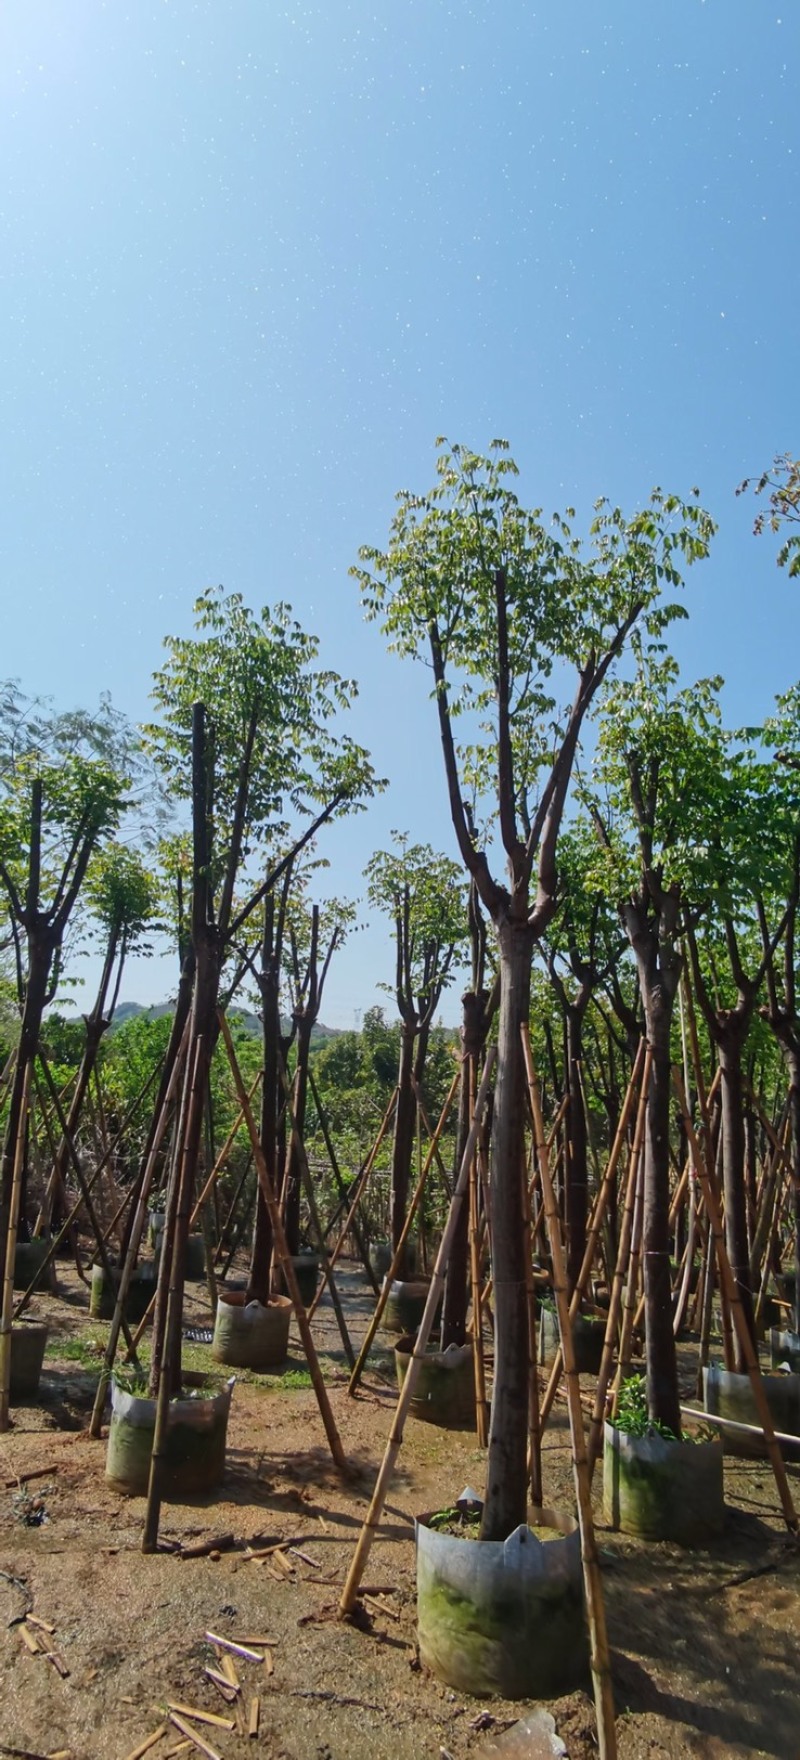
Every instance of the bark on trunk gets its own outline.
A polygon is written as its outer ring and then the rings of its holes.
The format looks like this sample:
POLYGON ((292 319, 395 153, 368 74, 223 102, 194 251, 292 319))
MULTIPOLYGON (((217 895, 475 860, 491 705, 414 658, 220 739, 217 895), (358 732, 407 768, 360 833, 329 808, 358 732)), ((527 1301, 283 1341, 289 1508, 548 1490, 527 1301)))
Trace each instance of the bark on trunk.
POLYGON ((568 1125, 568 1148, 565 1213, 567 1237, 567 1272, 570 1297, 577 1282, 586 1249, 588 1202, 588 1159, 587 1128, 583 1088, 581 1079, 582 1057, 583 1011, 569 1006, 566 1013, 567 1075, 569 1098, 568 1125))
MULTIPOLYGON (((11 1089, 4 1142, 0 1183, 0 1283, 4 1272, 16 1146, 22 1122, 25 1071, 37 1054, 55 946, 52 936, 30 932, 28 938, 28 970, 17 1057, 11 1089)), ((24 1239, 27 1233, 25 1168, 23 1168, 23 1183, 20 1210, 19 1237, 24 1239)))
MULTIPOLYGON (((478 1061, 485 1042, 487 1028, 485 1018, 486 992, 475 993, 469 990, 462 998, 462 1020, 461 1035, 462 1057, 458 1120, 453 1168, 453 1181, 455 1185, 465 1150, 471 1122, 470 1101, 477 1088, 478 1061)), ((447 1268, 442 1317, 441 1348, 445 1349, 452 1343, 460 1346, 465 1343, 468 1296, 469 1232, 469 1205, 464 1203, 461 1208, 447 1268)))
POLYGON ((522 1188, 525 1160, 526 1082, 520 1027, 529 1020, 533 935, 528 924, 507 917, 497 925, 501 984, 497 1068, 492 1137, 492 1186, 493 1270, 495 1301, 495 1366, 487 1468, 487 1487, 480 1538, 501 1541, 526 1520, 529 1341, 524 1252, 522 1188))

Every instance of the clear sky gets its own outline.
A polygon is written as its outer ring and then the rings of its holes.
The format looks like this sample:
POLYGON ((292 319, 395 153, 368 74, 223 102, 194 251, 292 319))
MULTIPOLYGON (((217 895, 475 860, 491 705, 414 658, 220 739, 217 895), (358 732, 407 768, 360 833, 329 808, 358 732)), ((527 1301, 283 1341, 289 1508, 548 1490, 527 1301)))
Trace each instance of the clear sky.
MULTIPOLYGON (((454 855, 424 675, 386 655, 378 629, 364 625, 349 568, 361 543, 385 541, 396 489, 428 487, 439 433, 480 450, 505 435, 522 470, 521 494, 547 510, 573 503, 583 523, 602 492, 632 510, 655 482, 684 493, 695 483, 721 526, 712 561, 689 577, 692 620, 679 637, 687 672, 723 672, 730 719, 758 719, 800 671, 798 591, 775 567, 773 541, 751 537, 754 506, 733 497, 737 482, 798 442, 798 227, 800 14, 795 0, 608 0, 326 0, 5 0, 0 13, 0 464, 2 483, 3 673, 69 707, 107 691, 132 718, 141 720, 164 633, 188 634, 196 592, 218 580, 256 604, 284 597, 320 639, 323 662, 361 681, 353 727, 392 786, 361 820, 326 837, 330 892, 358 895, 362 865, 396 825, 454 855)), ((322 1018, 348 1027, 392 971, 386 938, 368 929, 333 966, 322 1018)), ((155 962, 131 970, 122 994, 138 1001, 164 996, 172 970, 155 962)))

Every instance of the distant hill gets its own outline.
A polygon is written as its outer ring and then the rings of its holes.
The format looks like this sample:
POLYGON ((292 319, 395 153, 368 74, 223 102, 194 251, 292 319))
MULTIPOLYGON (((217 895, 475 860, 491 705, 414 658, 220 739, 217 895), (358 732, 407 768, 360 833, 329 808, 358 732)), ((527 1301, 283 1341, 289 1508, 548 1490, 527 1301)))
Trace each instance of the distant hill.
MULTIPOLYGON (((154 1020, 172 1014, 174 1005, 167 1002, 155 1005, 146 1006, 133 1002, 122 1002, 116 1006, 112 1019, 112 1030, 141 1015, 154 1020)), ((229 1012, 231 1017, 244 1031, 254 1036, 259 1036, 261 1032, 261 1022, 253 1012, 235 1005, 229 1012)), ((319 1022, 312 1031, 312 1043, 319 1044, 337 1036, 341 1030, 330 1028, 319 1022)), ((288 1018, 282 1017, 282 1030, 288 1033, 289 1025, 288 1018)))

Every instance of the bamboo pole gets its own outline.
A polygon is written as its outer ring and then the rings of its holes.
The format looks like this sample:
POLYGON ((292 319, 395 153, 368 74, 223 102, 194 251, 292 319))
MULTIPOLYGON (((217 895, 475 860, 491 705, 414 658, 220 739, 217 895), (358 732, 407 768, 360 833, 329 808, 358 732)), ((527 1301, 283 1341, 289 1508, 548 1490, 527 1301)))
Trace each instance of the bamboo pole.
POLYGON ((475 1109, 448 1215, 433 1271, 431 1285, 409 1365, 397 1404, 392 1425, 367 1516, 364 1522, 339 1603, 339 1616, 346 1617, 353 1608, 383 1509, 395 1463, 402 1443, 404 1424, 416 1386, 444 1280, 461 1209, 467 1190, 470 1165, 473 1158, 496 1055, 492 1046, 487 1054, 475 1109))
POLYGON ((599 1452, 605 1414, 606 1398, 616 1346, 624 1282, 629 1265, 634 1217, 639 1180, 639 1169, 647 1108, 647 1095, 653 1051, 647 1046, 633 1142, 627 1176, 622 1222, 620 1232, 616 1266, 613 1276, 605 1335, 588 1440, 588 1469, 591 1482, 599 1452))
POLYGON ((347 1388, 348 1395, 352 1397, 357 1390, 369 1352, 387 1302, 397 1269, 402 1260, 404 1250, 432 1163, 440 1135, 443 1130, 460 1079, 457 1071, 445 1100, 437 1127, 407 1212, 406 1218, 388 1271, 347 1388))
MULTIPOLYGON (((595 1202, 588 1232, 586 1249, 577 1282, 570 1303, 570 1317, 573 1321, 579 1310, 589 1279, 598 1240, 600 1236, 620 1155, 624 1144, 626 1131, 636 1095, 636 1086, 645 1054, 645 1042, 641 1038, 621 1111, 608 1163, 595 1202)), ((561 1376, 563 1360, 559 1344, 551 1370, 541 1409, 541 1426, 545 1427, 561 1376)), ((548 1147, 548 1156, 552 1140, 552 1134, 548 1147)))
POLYGON ((591 1485, 589 1476, 579 1378, 575 1361, 566 1273, 557 1206, 549 1166, 537 1079, 533 1063, 527 1026, 524 1022, 521 1031, 547 1221, 556 1303, 562 1347, 572 1445, 572 1462, 581 1540, 581 1548, 590 1643, 590 1659, 593 1683, 600 1760, 616 1760, 617 1751, 612 1678, 601 1579, 591 1504, 591 1485))
MULTIPOLYGON (((356 1182, 355 1194, 329 1261, 335 1265, 358 1208, 396 1105, 398 1091, 396 1087, 385 1111, 378 1134, 356 1182)), ((319 1291, 309 1311, 309 1318, 313 1319, 320 1293, 319 1291)))
POLYGON ((0 1432, 7 1432, 10 1422, 9 1415, 12 1333, 14 1268, 22 1192, 22 1173, 24 1162, 26 1131, 30 1096, 31 1066, 30 1062, 25 1065, 12 1173, 12 1185, 8 1223, 0 1324, 0 1432))
POLYGON ((94 1439, 100 1436, 108 1382, 114 1365, 125 1304, 141 1242, 147 1210, 147 1204, 154 1170, 163 1139, 174 1094, 183 1069, 189 1026, 188 1021, 182 1042, 173 1066, 140 1186, 135 1216, 115 1301, 115 1305, 88 1432, 94 1439))
POLYGON ((787 1527, 795 1534, 798 1530, 798 1519, 765 1393, 757 1354, 740 1300, 727 1252, 718 1200, 707 1168, 698 1147, 679 1073, 673 1069, 673 1079, 690 1145, 699 1171, 705 1204, 714 1238, 721 1281, 725 1290, 752 1389, 758 1415, 761 1422, 787 1527))
POLYGON ((332 1266, 327 1254, 310 1170, 304 1144, 298 1127, 291 1096, 291 1090, 284 1061, 279 1052, 279 1063, 281 1078, 285 1093, 286 1107, 293 1139, 299 1159, 301 1173, 312 1222, 323 1260, 323 1289, 327 1281, 344 1352, 351 1371, 355 1364, 355 1355, 345 1319, 332 1266))
MULTIPOLYGON (((343 1180, 331 1137, 327 1118, 312 1070, 309 1065, 308 1074, 309 1087, 313 1099, 318 1121, 336 1184, 345 1206, 349 1203, 349 1195, 343 1180)), ((379 1284, 370 1262, 366 1241, 357 1216, 353 1215, 352 1230, 365 1273, 377 1298, 379 1291, 379 1284)))
MULTIPOLYGON (((185 1087, 184 1126, 180 1143, 180 1162, 173 1187, 173 1225, 165 1227, 164 1256, 169 1249, 169 1282, 163 1332, 163 1352, 158 1363, 154 1352, 150 1375, 157 1374, 155 1423, 141 1552, 148 1554, 156 1551, 166 1463, 166 1448, 170 1399, 177 1390, 181 1345, 180 1321, 183 1302, 185 1262, 185 1244, 188 1233, 189 1194, 193 1173, 190 1163, 189 1131, 186 1127, 201 1086, 205 1081, 205 1059, 203 1035, 199 1034, 194 1039, 190 1079, 185 1087)), ((158 1282, 166 1281, 167 1266, 164 1262, 158 1282)))
POLYGON ((270 1178, 255 1122, 241 1074, 227 1020, 222 1010, 217 1010, 220 1029, 224 1041, 239 1101, 249 1132, 259 1184, 271 1220, 276 1258, 284 1276, 286 1287, 291 1299, 318 1405, 334 1463, 341 1472, 346 1470, 346 1459, 325 1386, 315 1348, 307 1315, 300 1295, 295 1272, 289 1252, 279 1205, 270 1178))

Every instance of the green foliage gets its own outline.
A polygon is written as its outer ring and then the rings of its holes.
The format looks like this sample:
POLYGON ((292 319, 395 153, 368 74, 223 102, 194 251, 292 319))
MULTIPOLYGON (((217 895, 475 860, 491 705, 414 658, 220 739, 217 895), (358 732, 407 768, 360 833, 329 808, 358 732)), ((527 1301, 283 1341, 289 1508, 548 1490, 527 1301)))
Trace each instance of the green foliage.
MULTIPOLYGON (((757 497, 769 491, 767 509, 760 511, 754 522, 754 531, 758 536, 767 528, 774 533, 780 532, 787 523, 791 525, 800 524, 800 460, 786 452, 776 455, 771 466, 757 479, 747 478, 739 486, 736 492, 738 496, 752 487, 757 497)), ((788 566, 790 577, 800 576, 800 536, 792 532, 783 541, 777 556, 778 567, 788 566)))
POLYGON ((156 928, 155 918, 158 904, 158 885, 155 877, 145 865, 137 851, 115 842, 108 845, 98 854, 87 875, 86 896, 94 917, 102 929, 104 941, 115 935, 123 938, 128 952, 135 951, 141 954, 149 950, 146 943, 147 932, 156 928))
POLYGON ((461 867, 445 856, 437 854, 428 844, 410 844, 406 836, 393 832, 394 850, 376 852, 365 869, 369 902, 393 921, 397 955, 395 991, 401 1014, 414 1007, 420 1019, 436 1007, 443 988, 452 980, 457 952, 465 947, 468 933, 467 894, 461 867))
POLYGON ((657 1421, 651 1421, 648 1415, 646 1388, 644 1378, 638 1374, 622 1381, 614 1424, 619 1431, 637 1437, 658 1435, 667 1440, 681 1440, 667 1426, 657 1421))
POLYGON ((496 577, 502 573, 506 590, 511 732, 517 809, 523 825, 530 822, 540 771, 549 772, 565 715, 551 684, 559 662, 580 669, 605 651, 618 627, 641 611, 649 637, 657 639, 680 609, 661 600, 662 589, 680 586, 679 565, 705 557, 715 527, 701 507, 655 490, 646 508, 629 519, 606 501, 597 502, 587 547, 572 532, 573 509, 545 524, 539 509, 523 509, 512 485, 518 471, 503 441, 495 441, 487 457, 441 440, 436 483, 426 496, 401 490, 386 552, 370 546, 360 550, 361 567, 354 569, 368 618, 380 617, 391 647, 401 654, 424 657, 433 630, 448 679, 450 713, 470 716, 470 734, 460 749, 465 798, 491 797, 495 786, 497 682, 500 672, 496 577))
POLYGON ((166 637, 167 661, 154 676, 153 696, 161 719, 144 727, 144 738, 170 799, 188 803, 191 795, 191 732, 193 703, 204 702, 210 720, 214 776, 215 873, 226 870, 232 845, 243 754, 252 738, 252 753, 244 814, 242 855, 246 858, 267 838, 274 849, 286 842, 288 810, 309 812, 314 803, 327 803, 336 798, 351 811, 377 786, 366 752, 336 729, 339 715, 351 705, 357 691, 353 681, 315 667, 318 642, 303 632, 284 603, 253 613, 239 596, 217 588, 206 591, 195 604, 195 635, 187 639, 166 637))

